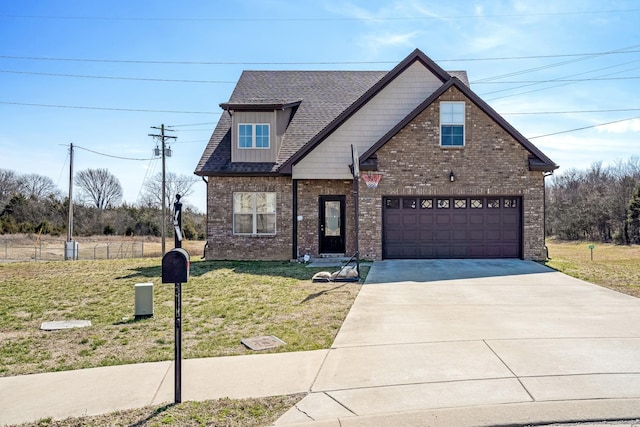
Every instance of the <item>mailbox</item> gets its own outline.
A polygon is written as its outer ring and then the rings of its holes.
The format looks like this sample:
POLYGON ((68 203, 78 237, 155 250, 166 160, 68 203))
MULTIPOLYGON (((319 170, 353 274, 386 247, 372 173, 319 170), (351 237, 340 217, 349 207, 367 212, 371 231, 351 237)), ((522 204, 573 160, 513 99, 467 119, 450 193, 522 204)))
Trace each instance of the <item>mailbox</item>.
POLYGON ((182 248, 174 248, 165 254, 162 259, 162 283, 184 283, 188 281, 190 264, 190 257, 187 251, 182 248))

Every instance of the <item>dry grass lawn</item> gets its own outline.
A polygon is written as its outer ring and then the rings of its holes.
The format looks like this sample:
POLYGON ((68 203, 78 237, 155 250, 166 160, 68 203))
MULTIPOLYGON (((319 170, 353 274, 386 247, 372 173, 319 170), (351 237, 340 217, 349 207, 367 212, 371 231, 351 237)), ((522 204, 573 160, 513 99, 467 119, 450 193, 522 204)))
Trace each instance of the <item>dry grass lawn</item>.
MULTIPOLYGON (((161 284, 161 258, 139 259, 10 263, 0 264, 0 376, 6 376, 173 359, 174 342, 174 284, 161 284), (154 318, 134 320, 134 284, 152 281, 154 285, 154 318), (93 326, 86 328, 45 332, 38 329, 43 321, 90 320, 93 326)), ((358 283, 312 283, 311 276, 319 270, 288 262, 223 262, 205 261, 192 257, 190 282, 183 284, 183 358, 195 358, 252 353, 240 343, 242 338, 273 334, 287 343, 276 352, 300 351, 329 348, 360 288, 358 283)))
POLYGON ((300 400, 304 395, 297 395, 273 397, 258 399, 243 399, 239 400, 223 399, 201 402, 186 402, 176 405, 171 404, 116 412, 98 416, 91 416, 59 420, 45 419, 32 423, 21 424, 21 427, 92 427, 115 426, 144 427, 167 426, 182 427, 195 426, 254 427, 270 425, 300 400))
POLYGON ((640 297, 640 246, 636 245, 628 246, 587 242, 564 242, 551 240, 547 242, 550 259, 546 265, 569 275, 627 294, 640 297), (591 260, 589 245, 594 245, 593 254, 593 260, 591 260))

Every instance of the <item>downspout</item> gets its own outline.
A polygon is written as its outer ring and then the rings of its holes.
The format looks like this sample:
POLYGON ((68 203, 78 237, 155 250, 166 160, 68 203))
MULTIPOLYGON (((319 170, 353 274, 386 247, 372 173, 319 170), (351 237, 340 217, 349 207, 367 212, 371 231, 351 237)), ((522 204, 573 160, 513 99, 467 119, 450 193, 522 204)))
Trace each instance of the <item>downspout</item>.
POLYGON ((208 240, 207 229, 206 225, 208 222, 208 206, 209 208, 208 199, 208 183, 207 179, 203 176, 201 176, 202 179, 206 186, 206 206, 205 219, 206 217, 205 226, 205 244, 203 250, 203 254, 201 259, 206 259, 206 252, 208 248, 208 240))
POLYGON ((545 260, 550 260, 548 248, 546 244, 546 210, 546 183, 545 181, 546 177, 553 175, 553 171, 543 173, 543 241, 544 245, 543 248, 545 252, 545 260))
POLYGON ((297 261, 298 257, 298 252, 297 248, 298 244, 297 240, 298 224, 297 215, 298 207, 298 196, 297 198, 298 180, 293 178, 292 183, 292 259, 297 261))

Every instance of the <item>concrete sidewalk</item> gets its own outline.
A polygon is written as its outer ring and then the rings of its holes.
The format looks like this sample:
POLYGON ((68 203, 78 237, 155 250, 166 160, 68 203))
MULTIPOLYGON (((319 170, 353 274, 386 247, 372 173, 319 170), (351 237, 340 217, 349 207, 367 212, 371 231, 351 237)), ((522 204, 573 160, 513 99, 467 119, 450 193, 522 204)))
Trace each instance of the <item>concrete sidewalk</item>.
MULTIPOLYGON (((0 425, 29 422, 48 417, 56 419, 101 414, 115 411, 174 402, 174 371, 173 362, 162 362, 137 364, 0 378, 0 425)), ((254 355, 184 360, 182 364, 182 401, 198 401, 223 398, 244 398, 273 396, 308 392, 328 351, 320 350, 305 352, 254 355)))
MULTIPOLYGON (((569 277, 532 262, 514 260, 481 261, 449 260, 441 261, 376 261, 331 349, 305 352, 183 360, 182 401, 256 397, 301 393, 310 393, 275 424, 279 425, 357 426, 386 426, 409 425, 460 426, 516 425, 613 419, 640 419, 640 300, 569 277)), ((162 362, 0 378, 0 425, 33 421, 46 417, 59 418, 97 414, 173 401, 173 363, 162 362)))

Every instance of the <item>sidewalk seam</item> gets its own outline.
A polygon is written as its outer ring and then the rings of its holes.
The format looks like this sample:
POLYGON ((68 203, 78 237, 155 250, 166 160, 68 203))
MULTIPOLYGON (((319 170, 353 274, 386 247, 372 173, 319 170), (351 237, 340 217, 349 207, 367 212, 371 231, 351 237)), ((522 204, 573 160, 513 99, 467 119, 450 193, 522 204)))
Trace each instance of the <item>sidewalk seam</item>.
POLYGON ((358 414, 332 396, 329 392, 321 392, 324 394, 339 405, 351 413, 355 416, 359 416, 359 414, 358 414))
POLYGON ((330 349, 327 349, 325 354, 319 367, 309 387, 308 393, 312 393, 313 392, 313 388, 319 376, 321 371, 325 364, 330 352, 334 349, 332 348, 328 348, 330 349))
POLYGON ((498 359, 515 378, 533 402, 536 402, 536 400, 529 390, 527 388, 523 383, 520 378, 507 364, 497 353, 490 345, 485 338, 482 341, 487 347, 498 359))
POLYGON ((155 392, 152 397, 151 401, 148 405, 153 405, 153 404, 156 400, 156 398, 158 395, 172 367, 174 362, 170 362, 172 363, 169 363, 167 368, 160 382, 159 383, 157 388, 155 392))

